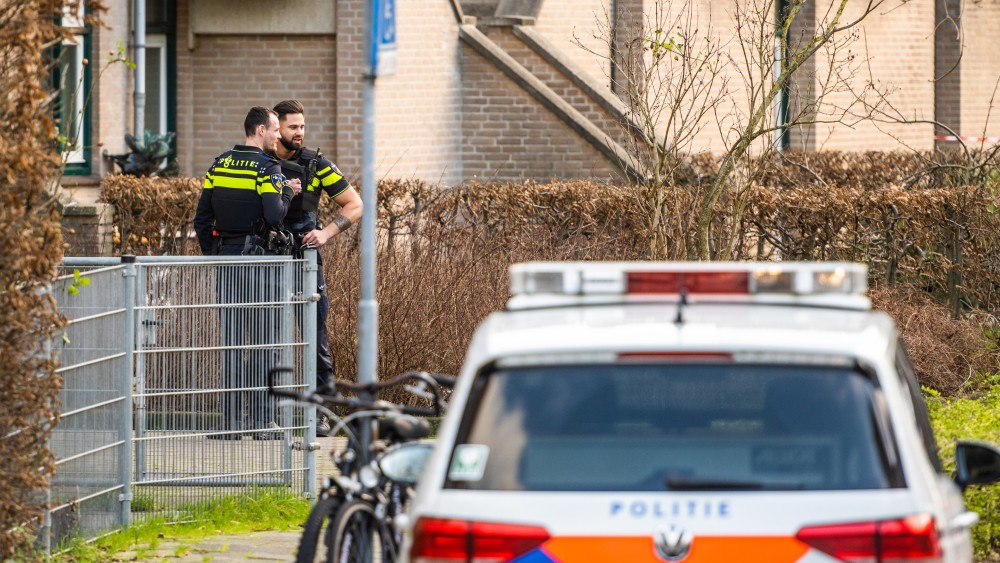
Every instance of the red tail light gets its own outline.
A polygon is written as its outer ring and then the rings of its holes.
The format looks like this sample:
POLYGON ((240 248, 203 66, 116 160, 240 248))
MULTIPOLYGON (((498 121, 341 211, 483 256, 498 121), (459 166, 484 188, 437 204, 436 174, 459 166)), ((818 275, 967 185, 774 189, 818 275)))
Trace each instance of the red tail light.
POLYGON ((924 514, 893 520, 804 527, 796 535, 797 540, 844 562, 892 562, 897 561, 939 563, 942 555, 938 534, 932 517, 924 514))
POLYGON ((627 272, 627 294, 678 294, 683 287, 691 294, 749 294, 749 272, 666 272, 651 271, 647 272, 627 272))
POLYGON ((466 521, 438 519, 420 518, 415 525, 411 559, 415 563, 419 561, 467 561, 470 541, 470 523, 466 521))
POLYGON ((530 551, 548 540, 550 536, 543 527, 432 518, 420 518, 415 525, 411 559, 414 563, 447 562, 503 562, 512 560, 530 551))
POLYGON ((881 522, 879 531, 880 553, 883 560, 906 560, 940 561, 942 554, 937 531, 933 518, 927 515, 921 515, 902 519, 881 522))

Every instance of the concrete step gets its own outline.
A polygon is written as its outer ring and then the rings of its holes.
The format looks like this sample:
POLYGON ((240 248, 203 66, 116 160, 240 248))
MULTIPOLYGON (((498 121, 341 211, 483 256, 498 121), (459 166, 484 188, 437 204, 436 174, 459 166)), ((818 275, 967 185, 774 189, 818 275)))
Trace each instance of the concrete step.
POLYGON ((496 13, 499 4, 499 0, 460 0, 460 4, 464 15, 476 17, 478 19, 492 18, 496 13))

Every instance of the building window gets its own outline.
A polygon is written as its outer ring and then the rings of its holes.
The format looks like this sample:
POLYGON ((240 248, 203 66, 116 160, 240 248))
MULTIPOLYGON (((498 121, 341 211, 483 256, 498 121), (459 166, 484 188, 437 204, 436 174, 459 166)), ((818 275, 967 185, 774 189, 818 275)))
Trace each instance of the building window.
POLYGON ((67 174, 90 174, 89 142, 90 138, 90 112, 87 106, 90 84, 89 54, 90 42, 89 32, 84 23, 84 3, 80 2, 77 6, 64 12, 61 18, 61 25, 70 30, 72 35, 56 46, 56 64, 53 76, 53 86, 58 95, 55 113, 67 174))
MULTIPOLYGON (((176 0, 146 0, 145 98, 144 119, 144 128, 154 134, 164 135, 169 132, 176 132, 176 95, 175 91, 176 61, 175 51, 176 47, 176 0)), ((176 137, 171 145, 176 150, 176 137)))
POLYGON ((145 86, 146 91, 144 123, 146 129, 152 133, 161 135, 168 132, 167 93, 167 38, 165 34, 151 34, 146 36, 146 48, 145 59, 146 63, 145 86))

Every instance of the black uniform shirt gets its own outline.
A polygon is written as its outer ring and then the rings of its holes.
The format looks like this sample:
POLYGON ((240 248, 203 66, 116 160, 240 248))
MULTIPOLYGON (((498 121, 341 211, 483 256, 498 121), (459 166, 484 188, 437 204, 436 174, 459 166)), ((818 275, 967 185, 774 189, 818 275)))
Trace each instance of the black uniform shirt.
POLYGON ((194 222, 194 226, 203 253, 210 253, 212 248, 213 230, 224 236, 236 236, 250 234, 255 225, 262 219, 271 225, 280 226, 288 209, 293 193, 292 188, 283 186, 285 180, 277 160, 256 147, 237 144, 233 149, 224 153, 217 158, 206 174, 194 222))
MULTIPOLYGON (((311 175, 308 187, 304 183, 302 192, 293 198, 289 207, 285 220, 286 227, 294 231, 302 231, 317 228, 316 215, 321 197, 324 192, 333 198, 338 196, 351 186, 341 173, 338 167, 320 153, 316 158, 315 173, 311 175)), ((304 158, 302 148, 282 163, 283 173, 288 177, 303 180, 309 165, 308 159, 304 158), (290 162, 294 166, 287 166, 290 162)))

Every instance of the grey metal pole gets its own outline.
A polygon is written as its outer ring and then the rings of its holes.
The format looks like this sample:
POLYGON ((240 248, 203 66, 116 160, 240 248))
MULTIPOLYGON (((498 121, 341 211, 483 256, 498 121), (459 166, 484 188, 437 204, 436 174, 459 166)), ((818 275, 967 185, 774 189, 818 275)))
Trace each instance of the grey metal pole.
MULTIPOLYGON (((365 77, 363 93, 363 143, 362 166, 362 198, 364 206, 361 228, 361 297, 359 303, 359 315, 358 326, 359 334, 358 383, 373 383, 378 380, 376 371, 378 324, 378 305, 375 292, 376 284, 376 222, 377 198, 375 172, 375 69, 371 68, 365 77)), ((368 24, 365 29, 370 29, 374 16, 374 0, 368 0, 366 12, 368 24)), ((367 36, 365 53, 371 52, 371 42, 374 40, 369 32, 367 36)))
POLYGON ((125 353, 121 375, 122 409, 121 439, 122 443, 120 462, 120 477, 122 484, 122 492, 119 496, 120 506, 119 524, 126 527, 130 522, 132 493, 131 489, 132 479, 133 401, 133 380, 135 325, 135 292, 136 270, 135 257, 126 255, 120 258, 124 266, 123 279, 123 297, 125 304, 123 346, 125 353))
MULTIPOLYGON (((295 270, 299 263, 289 256, 289 261, 281 264, 281 287, 286 289, 280 293, 276 292, 272 297, 285 303, 281 306, 280 335, 280 343, 291 343, 294 337, 295 311, 297 305, 293 303, 295 298, 293 290, 296 286, 296 278, 301 279, 295 270)), ((293 457, 291 447, 292 436, 290 431, 282 431, 283 449, 282 447, 283 481, 291 486, 293 473, 293 457)), ((292 406, 288 405, 275 412, 275 417, 279 419, 278 425, 284 430, 292 426, 292 406)), ((293 365, 293 349, 289 346, 282 346, 278 365, 285 366, 293 365)), ((278 384, 292 384, 293 375, 285 372, 278 384)), ((315 329, 311 332, 305 332, 304 336, 308 339, 311 334, 315 340, 315 329)), ((267 401, 274 400, 266 396, 267 401)), ((305 366, 308 370, 308 361, 305 366)))
MULTIPOLYGON (((52 485, 53 475, 50 473, 47 477, 45 492, 45 504, 41 534, 42 540, 42 546, 46 555, 51 555, 51 538, 52 524, 51 517, 52 497, 52 485)), ((44 349, 45 358, 52 358, 52 349, 53 341, 50 339, 44 343, 44 349)), ((55 429, 49 435, 47 447, 52 451, 51 439, 55 429)), ((50 284, 47 289, 47 293, 52 295, 52 287, 50 284)))
POLYGON ((146 344, 145 338, 152 331, 156 330, 155 325, 148 325, 144 322, 149 317, 156 317, 154 313, 145 308, 136 313, 136 301, 141 299, 144 305, 148 305, 148 299, 145 275, 137 275, 137 265, 133 262, 128 265, 133 271, 131 280, 126 279, 133 291, 133 297, 126 300, 125 307, 132 312, 134 326, 142 327, 142 337, 133 341, 126 353, 131 355, 134 368, 129 375, 130 381, 134 376, 134 384, 132 388, 135 394, 133 401, 135 412, 133 426, 133 430, 135 438, 134 451, 135 480, 140 483, 146 479, 146 435, 147 417, 145 377, 146 373, 146 356, 142 351, 146 344))
MULTIPOLYGON (((289 256, 287 262, 280 264, 280 286, 284 290, 279 294, 275 294, 274 299, 284 302, 280 309, 281 313, 280 325, 281 329, 281 342, 290 343, 294 337, 294 329, 296 317, 295 302, 296 296, 293 290, 301 279, 299 274, 296 270, 299 266, 299 262, 293 258, 289 256)), ((278 365, 289 366, 293 364, 293 349, 287 346, 283 346, 280 351, 280 356, 278 365)), ((288 421, 282 420, 282 426, 288 421)), ((307 363, 304 367, 308 369, 307 363)))
POLYGON ((136 66, 134 80, 134 134, 139 141, 143 143, 145 126, 144 120, 145 108, 145 88, 146 66, 145 62, 146 22, 146 0, 134 0, 134 45, 135 53, 134 62, 136 66))
MULTIPOLYGON (((775 5, 775 38, 773 62, 773 79, 775 83, 783 78, 784 54, 784 46, 786 39, 781 33, 787 5, 787 0, 778 0, 775 5)), ((774 99, 775 130, 773 140, 775 151, 784 151, 784 141, 786 130, 784 126, 787 119, 786 111, 787 105, 786 92, 783 88, 774 99)))
MULTIPOLYGON (((300 312, 303 316, 303 339, 306 343, 303 361, 307 389, 311 392, 316 389, 316 356, 318 343, 315 337, 317 333, 317 322, 316 311, 319 294, 317 290, 317 277, 323 273, 318 272, 317 251, 313 249, 308 249, 304 252, 305 264, 303 274, 303 296, 305 303, 300 312)), ((304 449, 305 475, 305 493, 307 498, 314 499, 317 495, 317 476, 316 453, 312 446, 316 441, 316 409, 314 405, 305 409, 306 421, 306 429, 304 449)))
POLYGON ((43 517, 43 522, 42 533, 44 554, 51 555, 52 541, 52 524, 50 507, 52 506, 51 475, 45 492, 46 500, 45 509, 43 517))
MULTIPOLYGON (((783 149, 783 142, 784 130, 782 126, 785 124, 784 107, 784 99, 785 93, 782 89, 774 99, 773 103, 776 126, 773 135, 773 141, 775 150, 780 151, 783 149)), ((773 78, 774 82, 778 82, 782 77, 783 39, 780 35, 780 28, 778 33, 775 38, 773 72, 773 78)))

